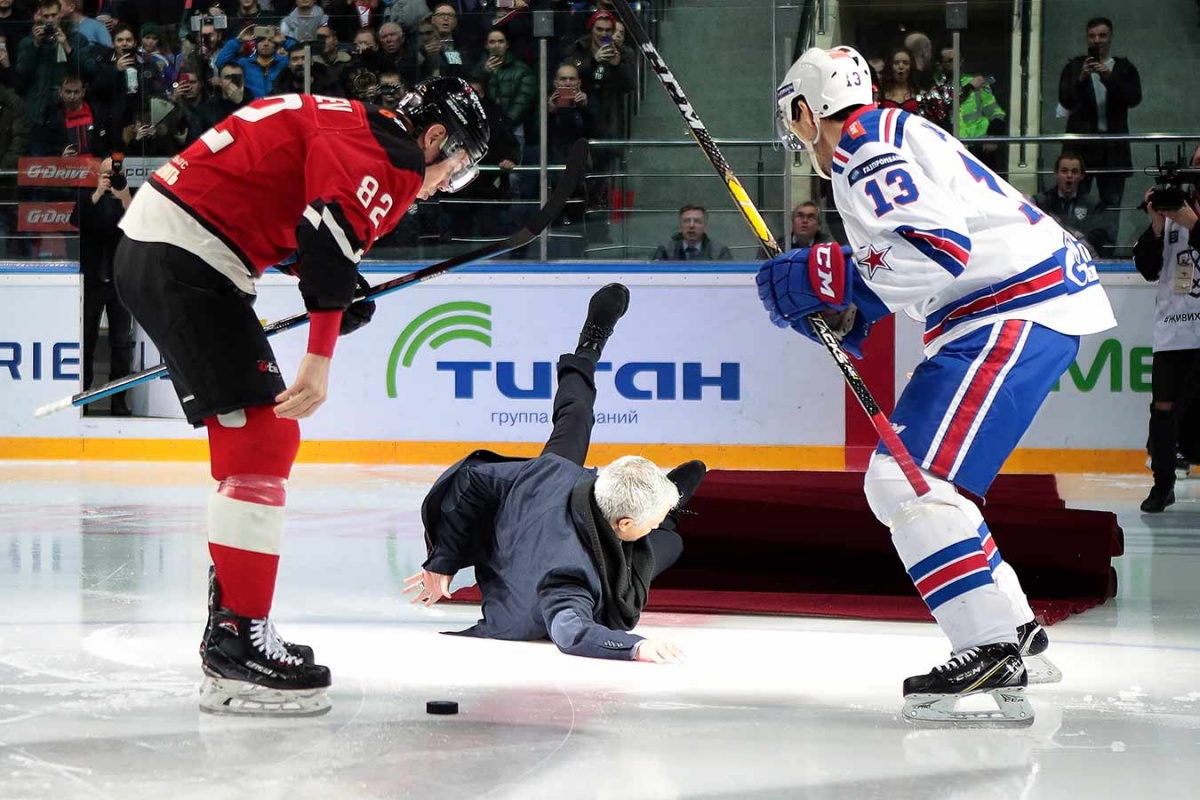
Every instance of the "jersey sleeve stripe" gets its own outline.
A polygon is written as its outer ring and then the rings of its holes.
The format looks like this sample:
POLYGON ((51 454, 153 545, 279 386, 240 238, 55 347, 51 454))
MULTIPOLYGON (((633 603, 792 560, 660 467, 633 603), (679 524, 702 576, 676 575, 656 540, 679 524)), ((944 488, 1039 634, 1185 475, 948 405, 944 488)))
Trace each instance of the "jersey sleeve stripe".
POLYGON ((896 127, 896 122, 899 111, 892 109, 883 112, 881 123, 881 141, 890 144, 894 142, 896 127))
POLYGON ((905 111, 895 110, 894 115, 895 119, 889 139, 897 150, 902 147, 904 136, 904 128, 907 121, 911 115, 905 111))
POLYGON ((896 233, 906 240, 922 253, 955 277, 960 276, 970 259, 971 243, 968 237, 948 229, 924 230, 905 225, 897 228, 896 233))
POLYGON ((320 229, 323 223, 328 229, 344 257, 352 263, 357 264, 361 259, 364 250, 354 248, 346 232, 333 215, 328 207, 324 207, 319 211, 311 205, 304 210, 304 218, 316 229, 320 229))

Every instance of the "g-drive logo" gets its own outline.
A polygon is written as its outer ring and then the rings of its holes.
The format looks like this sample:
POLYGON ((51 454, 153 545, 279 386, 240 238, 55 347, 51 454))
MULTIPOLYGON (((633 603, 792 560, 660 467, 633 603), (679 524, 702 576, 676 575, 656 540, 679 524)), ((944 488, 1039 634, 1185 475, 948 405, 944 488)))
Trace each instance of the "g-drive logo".
MULTIPOLYGON (((614 386, 619 396, 632 400, 703 400, 707 388, 710 400, 716 393, 721 401, 740 401, 740 362, 721 362, 714 375, 711 366, 707 375, 702 362, 635 361, 618 364, 602 361, 597 366, 597 373, 612 372, 614 386)), ((413 368, 423 347, 436 350, 451 342, 465 340, 491 348, 493 340, 490 304, 469 301, 458 301, 438 305, 415 317, 399 334, 389 356, 386 379, 388 398, 398 398, 397 378, 400 368, 413 368)), ((492 380, 499 395, 509 399, 546 400, 553 396, 555 366, 553 361, 440 360, 435 362, 435 370, 452 374, 453 399, 474 399, 478 381, 492 380)))

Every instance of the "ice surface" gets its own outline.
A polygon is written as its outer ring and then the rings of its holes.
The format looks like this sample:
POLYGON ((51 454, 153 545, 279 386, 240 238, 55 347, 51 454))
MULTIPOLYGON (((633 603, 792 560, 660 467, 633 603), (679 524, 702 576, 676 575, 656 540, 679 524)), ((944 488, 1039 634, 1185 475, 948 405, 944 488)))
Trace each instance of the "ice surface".
POLYGON ((1066 674, 1062 684, 1031 689, 1037 722, 1023 731, 917 729, 899 719, 900 682, 945 660, 948 646, 933 625, 788 618, 648 614, 639 632, 676 639, 690 659, 681 667, 594 661, 563 656, 550 644, 492 642, 437 635, 471 625, 479 609, 467 606, 410 607, 399 588, 424 558, 417 506, 436 468, 299 467, 293 480, 274 617, 284 637, 312 645, 334 674, 331 714, 307 720, 224 719, 198 713, 198 639, 204 623, 207 556, 203 519, 209 480, 204 465, 0 462, 0 798, 220 799, 225 798, 622 798, 970 798, 1073 798, 1192 797, 1200 780, 1200 516, 1200 482, 1180 483, 1178 505, 1153 518, 1136 512, 1148 484, 1146 476, 1069 478, 1061 483, 1071 505, 1118 511, 1129 553, 1117 561, 1120 597, 1050 629, 1053 658, 1066 674), (426 716, 429 699, 458 700, 459 716, 426 716))

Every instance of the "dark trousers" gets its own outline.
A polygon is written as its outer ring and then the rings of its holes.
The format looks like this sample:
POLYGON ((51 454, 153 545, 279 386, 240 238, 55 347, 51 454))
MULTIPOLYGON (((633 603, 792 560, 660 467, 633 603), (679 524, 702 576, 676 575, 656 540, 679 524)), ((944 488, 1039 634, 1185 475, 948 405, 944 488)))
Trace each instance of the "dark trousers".
POLYGON ((1200 463, 1200 404, 1200 349, 1155 352, 1153 357, 1152 374, 1152 400, 1156 402, 1171 402, 1173 407, 1170 411, 1151 408, 1148 443, 1152 470, 1158 483, 1173 484, 1176 452, 1180 453, 1191 463, 1200 463))
MULTIPOLYGON (((562 354, 558 362, 558 384, 553 401, 553 428, 541 455, 556 455, 583 466, 586 459, 595 418, 594 409, 596 394, 595 381, 595 364, 589 360, 572 354, 562 354)), ((655 568, 652 578, 655 578, 677 561, 682 551, 682 539, 674 529, 674 519, 668 515, 660 527, 648 533, 646 540, 655 557, 655 568)))
MULTIPOLYGON (((110 282, 84 284, 83 292, 83 389, 91 389, 94 378, 94 362, 96 346, 98 341, 101 316, 107 309, 109 342, 111 351, 109 379, 113 380, 126 376, 130 371, 133 350, 132 331, 132 316, 118 298, 114 284, 110 282)), ((124 402, 125 393, 114 396, 114 401, 124 402)))

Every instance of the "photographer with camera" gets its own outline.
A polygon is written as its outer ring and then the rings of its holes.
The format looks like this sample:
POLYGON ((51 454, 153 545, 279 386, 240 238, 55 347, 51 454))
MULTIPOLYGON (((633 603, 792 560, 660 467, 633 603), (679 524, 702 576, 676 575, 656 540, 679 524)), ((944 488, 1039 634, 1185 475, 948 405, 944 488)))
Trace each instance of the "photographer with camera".
POLYGON ((1160 169, 1164 181, 1146 193, 1145 209, 1151 223, 1134 247, 1134 264, 1146 280, 1158 282, 1153 340, 1152 393, 1148 445, 1154 481, 1151 491, 1140 507, 1144 513, 1160 513, 1175 502, 1174 486, 1179 458, 1186 463, 1200 463, 1200 420, 1196 419, 1200 394, 1200 227, 1197 212, 1200 207, 1200 147, 1193 153, 1190 170, 1180 170, 1169 164, 1160 169), (1192 191, 1185 195, 1182 185, 1185 181, 1192 184, 1192 191))
POLYGON ((154 97, 166 97, 163 67, 150 56, 144 56, 138 52, 138 37, 130 25, 121 22, 113 30, 114 49, 99 62, 97 80, 92 94, 110 105, 115 120, 120 127, 128 126, 135 117, 148 114, 150 110, 150 99, 154 97))
POLYGON ((215 78, 217 71, 212 61, 224 43, 224 36, 228 23, 227 17, 195 14, 188 19, 186 27, 187 32, 180 44, 180 51, 169 59, 171 65, 170 74, 178 75, 185 71, 193 71, 202 76, 207 83, 210 78, 215 78))
POLYGON ((252 100, 267 96, 280 73, 287 68, 289 61, 287 56, 279 52, 276 40, 277 31, 274 27, 257 25, 241 31, 238 37, 225 43, 215 60, 215 65, 219 69, 229 62, 237 63, 242 67, 245 78, 245 87, 252 100), (238 56, 243 44, 253 43, 254 48, 252 56, 238 56))
POLYGON ((537 104, 538 82, 534 71, 524 62, 514 57, 510 49, 507 36, 501 30, 491 30, 485 38, 486 55, 476 68, 473 80, 485 84, 488 96, 503 109, 522 148, 526 142, 525 123, 536 120, 532 113, 537 104))
POLYGON ((391 111, 396 111, 402 96, 407 93, 408 89, 401 75, 393 71, 384 71, 379 74, 378 94, 379 98, 378 105, 391 111))
MULTIPOLYGON (((1129 132, 1128 111, 1141 103, 1142 91, 1138 70, 1129 59, 1112 57, 1113 25, 1109 19, 1097 16, 1086 23, 1088 54, 1071 59, 1061 73, 1059 85, 1059 104, 1067 113, 1066 133, 1082 134, 1125 134, 1129 132)), ((1132 163, 1130 145, 1126 142, 1096 142, 1072 143, 1069 148, 1083 157, 1089 169, 1094 171, 1100 203, 1107 208, 1120 208, 1125 182, 1131 173, 1132 163)), ((1091 178, 1087 178, 1083 187, 1085 193, 1091 189, 1091 178)))
POLYGON ((34 16, 31 34, 19 42, 17 62, 14 71, 14 88, 26 98, 30 119, 36 123, 43 119, 47 109, 55 104, 63 78, 74 75, 89 83, 96 77, 96 66, 89 43, 77 32, 59 23, 62 8, 60 0, 39 0, 34 16))
POLYGON ((220 68, 218 79, 218 91, 200 103, 188 119, 188 145, 205 132, 249 102, 250 98, 245 89, 243 68, 236 62, 228 62, 220 68))
POLYGON ((589 33, 573 44, 563 56, 562 61, 574 64, 579 71, 584 91, 595 100, 600 128, 597 134, 600 138, 618 138, 623 136, 623 105, 625 96, 633 90, 635 82, 632 54, 614 43, 616 16, 608 11, 596 11, 590 18, 587 26, 589 33))
MULTIPOLYGON (((110 354, 109 381, 120 378, 130 373, 133 349, 131 313, 120 302, 113 281, 114 254, 124 234, 118 226, 132 199, 123 167, 123 155, 116 154, 102 161, 96 189, 77 203, 73 221, 79 229, 80 243, 80 264, 83 281, 83 336, 82 349, 83 389, 87 390, 94 382, 94 365, 102 315, 107 311, 110 354)), ((130 412, 125 392, 113 395, 110 408, 112 416, 128 416, 130 412)))

